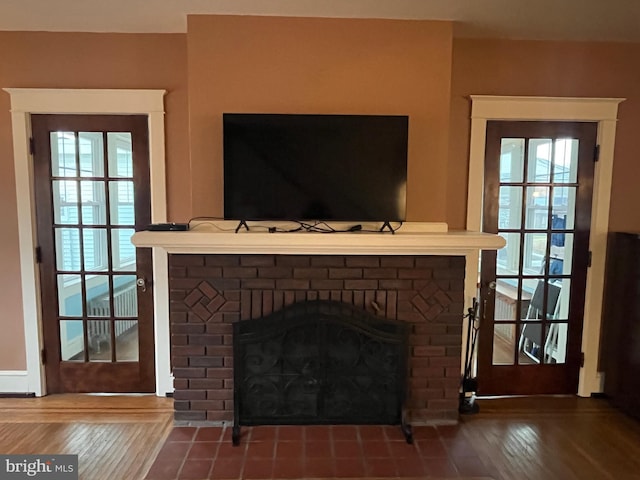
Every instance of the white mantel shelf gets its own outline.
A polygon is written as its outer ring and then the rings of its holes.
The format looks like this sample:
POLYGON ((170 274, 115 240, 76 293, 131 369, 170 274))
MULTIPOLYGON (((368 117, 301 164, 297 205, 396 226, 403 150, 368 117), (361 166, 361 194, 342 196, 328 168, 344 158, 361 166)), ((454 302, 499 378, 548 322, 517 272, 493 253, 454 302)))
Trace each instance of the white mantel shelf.
POLYGON ((270 233, 264 230, 269 226, 249 224, 250 232, 243 229, 236 233, 234 232, 237 222, 203 222, 187 231, 143 231, 135 233, 132 238, 132 243, 138 247, 157 247, 173 254, 257 254, 348 255, 466 255, 474 251, 501 249, 505 244, 505 240, 498 235, 467 231, 448 231, 445 224, 406 223, 393 234, 389 232, 367 231, 332 233, 304 232, 282 232, 270 233))

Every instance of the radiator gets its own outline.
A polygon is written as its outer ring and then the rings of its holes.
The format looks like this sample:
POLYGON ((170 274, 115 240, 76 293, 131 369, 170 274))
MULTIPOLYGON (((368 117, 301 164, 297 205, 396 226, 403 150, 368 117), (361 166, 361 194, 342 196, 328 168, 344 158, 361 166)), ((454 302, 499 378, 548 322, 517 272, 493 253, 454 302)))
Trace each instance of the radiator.
MULTIPOLYGON (((137 291, 135 283, 131 283, 119 288, 115 290, 113 297, 114 313, 114 317, 137 317, 137 291)), ((109 295, 107 294, 89 300, 87 313, 89 317, 110 317, 109 295)))
MULTIPOLYGON (((118 318, 137 317, 137 289, 135 283, 131 283, 117 289, 113 296, 114 316, 118 318)), ((88 317, 110 317, 109 295, 107 294, 88 301, 88 317)), ((89 339, 110 337, 110 321, 91 320, 87 322, 87 333, 89 339)), ((115 321, 115 336, 118 337, 137 325, 137 320, 127 319, 115 321)))
MULTIPOLYGON (((515 320, 516 316, 516 303, 510 298, 497 292, 496 295, 494 319, 511 320, 515 320)), ((498 335, 504 339, 512 342, 515 337, 515 325, 512 323, 501 323, 497 320, 494 324, 494 335, 498 335)))

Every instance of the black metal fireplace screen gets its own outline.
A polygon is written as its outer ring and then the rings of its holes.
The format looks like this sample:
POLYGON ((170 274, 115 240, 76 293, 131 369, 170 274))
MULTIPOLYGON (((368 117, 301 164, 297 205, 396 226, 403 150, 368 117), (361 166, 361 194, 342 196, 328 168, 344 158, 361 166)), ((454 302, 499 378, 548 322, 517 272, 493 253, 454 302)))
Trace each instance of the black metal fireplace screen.
POLYGON ((241 425, 291 424, 400 424, 408 442, 412 441, 410 426, 404 420, 404 403, 406 394, 408 329, 406 323, 380 318, 346 303, 327 301, 311 301, 294 304, 263 318, 242 321, 234 324, 234 415, 233 444, 239 443, 241 425))

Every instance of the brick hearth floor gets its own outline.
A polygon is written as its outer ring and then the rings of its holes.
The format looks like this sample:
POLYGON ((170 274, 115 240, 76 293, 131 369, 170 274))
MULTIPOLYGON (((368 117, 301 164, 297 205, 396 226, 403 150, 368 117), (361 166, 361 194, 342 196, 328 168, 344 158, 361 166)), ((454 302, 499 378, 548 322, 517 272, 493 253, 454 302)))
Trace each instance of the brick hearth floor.
POLYGON ((205 479, 267 479, 360 478, 455 478, 488 476, 488 471, 470 442, 462 434, 457 425, 432 427, 414 427, 414 445, 407 444, 399 428, 394 426, 271 426, 243 427, 240 446, 233 447, 230 439, 231 427, 175 427, 167 439, 147 475, 146 480, 205 479))

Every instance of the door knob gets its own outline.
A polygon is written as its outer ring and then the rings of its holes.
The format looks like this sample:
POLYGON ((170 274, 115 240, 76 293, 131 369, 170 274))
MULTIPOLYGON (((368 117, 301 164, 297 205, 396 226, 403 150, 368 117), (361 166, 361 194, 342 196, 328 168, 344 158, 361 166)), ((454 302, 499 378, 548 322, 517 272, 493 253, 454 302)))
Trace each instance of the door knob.
POLYGON ((139 276, 136 280, 136 285, 142 292, 146 292, 146 281, 144 278, 140 277, 139 276))

